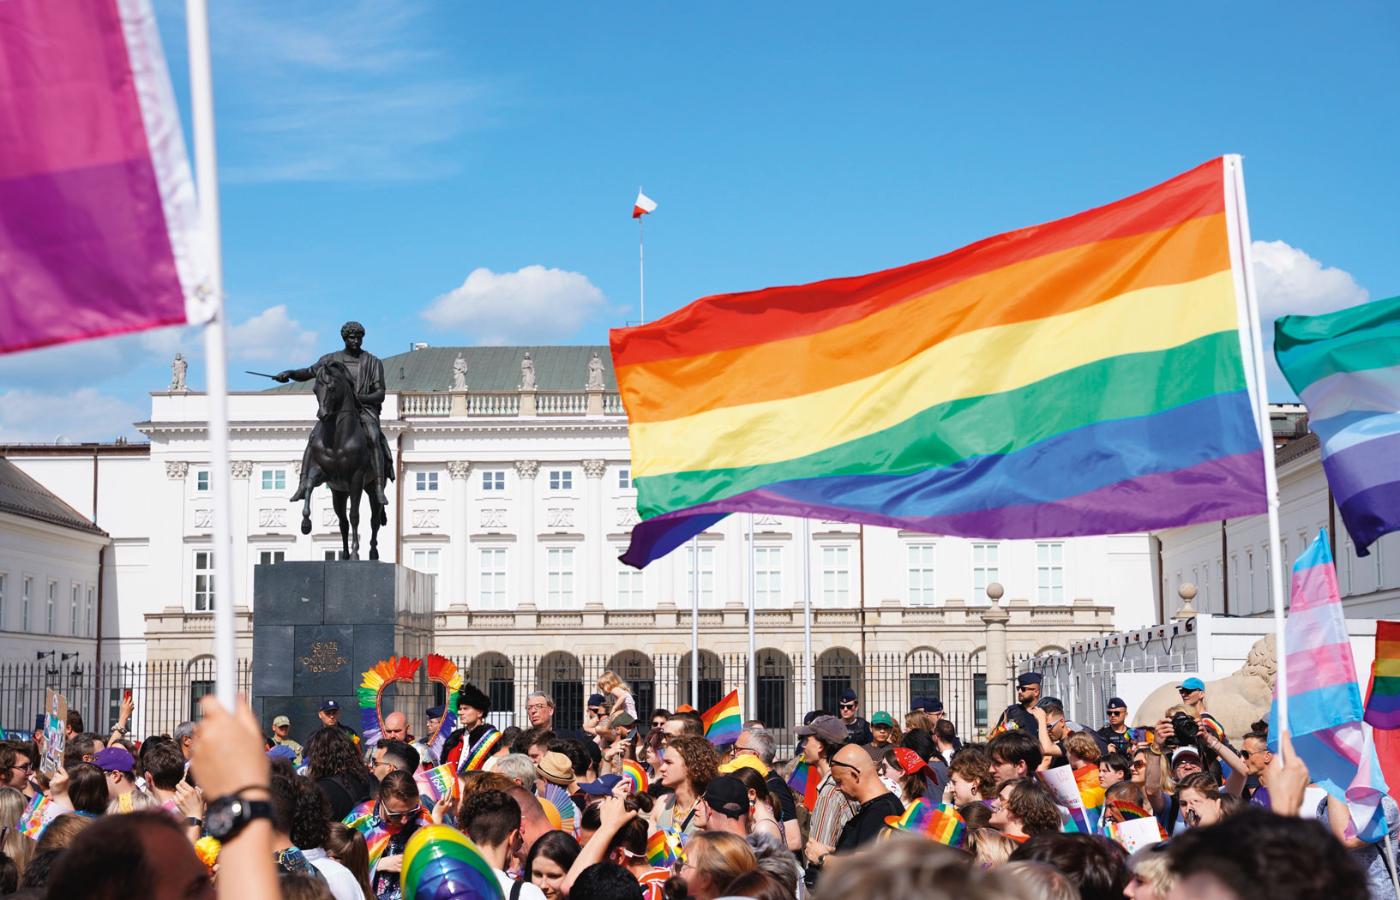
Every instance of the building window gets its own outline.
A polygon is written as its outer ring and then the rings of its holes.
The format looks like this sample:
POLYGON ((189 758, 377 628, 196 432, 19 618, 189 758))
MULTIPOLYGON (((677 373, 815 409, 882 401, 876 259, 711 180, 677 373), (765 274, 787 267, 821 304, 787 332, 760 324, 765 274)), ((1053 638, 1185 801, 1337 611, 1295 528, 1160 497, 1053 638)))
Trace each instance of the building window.
POLYGON ((415 488, 418 493, 434 493, 438 491, 438 479, 439 473, 436 471, 417 471, 415 474, 415 488))
POLYGON ((51 634, 56 634, 56 606, 58 582, 50 580, 47 587, 46 604, 46 633, 51 634))
POLYGON ((259 552, 258 560, 260 565, 270 565, 284 562, 286 550, 263 550, 259 552))
POLYGON ((1039 601, 1053 603, 1062 602, 1064 598, 1063 542, 1037 543, 1037 595, 1039 601))
POLYGON ((6 573, 0 572, 0 630, 4 630, 5 626, 5 611, 8 581, 8 577, 6 573))
POLYGON ((70 636, 79 636, 79 625, 80 621, 79 612, 79 606, 81 590, 80 585, 74 584, 71 587, 70 602, 70 636))
POLYGON ((199 612, 212 611, 215 600, 213 574, 213 551, 196 551, 194 555, 194 611, 199 612))
POLYGON ((86 619, 86 627, 85 634, 89 637, 95 637, 94 623, 95 605, 95 589, 92 587, 88 587, 87 592, 86 619))
POLYGON ((26 576, 22 580, 22 602, 21 631, 28 632, 31 626, 31 615, 32 577, 26 576))
POLYGON ((975 599, 982 599, 986 597, 987 585, 1000 580, 999 567, 999 543, 974 543, 972 547, 973 559, 973 590, 975 599))
POLYGON ((479 602, 484 609, 504 609, 507 602, 507 583, 506 554, 508 550, 504 547, 484 547, 479 549, 480 583, 479 602))
POLYGON ((571 470, 559 469, 552 469, 549 473, 549 490, 554 491, 568 491, 573 489, 573 474, 571 470))
POLYGON ((629 467, 622 467, 617 470, 618 480, 618 488, 622 490, 630 490, 632 485, 629 467))
MULTIPOLYGON (((623 563, 617 562, 617 606, 624 608, 641 608, 644 604, 644 590, 643 571, 623 563)), ((625 547, 616 547, 616 551, 619 556, 625 551, 625 547)))
POLYGON ((325 549, 323 552, 323 559, 326 561, 337 561, 340 557, 341 551, 333 549, 325 549))
POLYGON ((982 673, 974 673, 973 679, 974 721, 977 729, 986 729, 988 722, 988 707, 987 676, 982 673))
POLYGON ((941 683, 941 672, 911 672, 908 676, 909 698, 942 698, 941 683))
POLYGON ((281 468, 274 469, 263 469, 261 472, 261 489, 265 491, 278 491, 285 490, 286 486, 286 470, 281 468))
POLYGON ((822 599, 825 606, 846 606, 850 600, 850 555, 848 546, 821 546, 822 573, 822 599))
POLYGON ((754 597, 755 605, 761 607, 776 607, 782 605, 782 548, 778 546, 757 546, 754 550, 754 597))
POLYGON ((210 473, 207 469, 196 470, 195 477, 195 489, 199 492, 208 492, 211 486, 210 473))
POLYGON ((416 571, 434 576, 433 583, 433 595, 435 606, 440 592, 440 581, 439 572, 441 551, 437 549, 414 549, 411 556, 411 567, 416 571))
MULTIPOLYGON (((699 601, 701 605, 712 605, 715 601, 714 589, 715 579, 715 554, 713 546, 701 546, 700 550, 699 565, 700 594, 699 601)), ((695 560, 695 547, 693 543, 687 545, 686 590, 687 601, 693 605, 695 601, 694 585, 696 569, 695 560)))
POLYGON ((202 717, 202 708, 201 703, 203 696, 215 694, 215 681, 207 680, 193 680, 191 684, 189 721, 200 721, 202 717))
POLYGON ((908 564, 907 568, 909 600, 910 605, 924 605, 933 604, 935 597, 935 555, 936 545, 931 543, 908 544, 907 552, 908 564))
POLYGON ((574 600, 574 547, 548 547, 547 552, 547 604, 549 608, 560 609, 568 607, 574 600))
POLYGON ((503 491, 505 488, 505 470, 483 470, 482 475, 482 489, 485 491, 503 491))

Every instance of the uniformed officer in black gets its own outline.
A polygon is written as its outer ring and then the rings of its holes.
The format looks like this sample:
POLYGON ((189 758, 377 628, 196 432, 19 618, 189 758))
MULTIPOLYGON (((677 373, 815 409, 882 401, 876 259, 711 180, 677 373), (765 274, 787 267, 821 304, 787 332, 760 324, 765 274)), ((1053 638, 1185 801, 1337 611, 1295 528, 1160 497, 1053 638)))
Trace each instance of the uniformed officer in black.
POLYGON ((1036 672, 1027 672, 1017 677, 1017 703, 1010 706, 1004 711, 992 732, 994 734, 1009 730, 1023 730, 1033 735, 1038 735, 1037 721, 1030 711, 1040 699, 1042 675, 1036 672))

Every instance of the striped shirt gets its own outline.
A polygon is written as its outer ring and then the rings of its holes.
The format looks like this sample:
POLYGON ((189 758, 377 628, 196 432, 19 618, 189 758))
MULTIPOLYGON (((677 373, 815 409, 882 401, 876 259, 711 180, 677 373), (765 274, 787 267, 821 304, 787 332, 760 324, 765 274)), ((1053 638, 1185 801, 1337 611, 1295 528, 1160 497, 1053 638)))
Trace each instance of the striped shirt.
POLYGON ((834 847, 844 826, 855 814, 859 806, 840 791, 829 773, 819 784, 816 801, 809 825, 809 838, 828 847, 834 847))

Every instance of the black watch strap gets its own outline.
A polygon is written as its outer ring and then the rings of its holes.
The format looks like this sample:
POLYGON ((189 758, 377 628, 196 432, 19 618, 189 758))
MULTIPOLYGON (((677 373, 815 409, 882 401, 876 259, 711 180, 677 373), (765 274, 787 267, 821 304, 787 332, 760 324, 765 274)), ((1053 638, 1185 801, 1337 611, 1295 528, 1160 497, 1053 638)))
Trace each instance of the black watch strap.
POLYGON ((226 842, 234 837, 253 820, 261 818, 273 820, 273 807, 270 801, 245 799, 237 796, 227 796, 215 800, 206 810, 205 827, 208 834, 221 842, 226 842))

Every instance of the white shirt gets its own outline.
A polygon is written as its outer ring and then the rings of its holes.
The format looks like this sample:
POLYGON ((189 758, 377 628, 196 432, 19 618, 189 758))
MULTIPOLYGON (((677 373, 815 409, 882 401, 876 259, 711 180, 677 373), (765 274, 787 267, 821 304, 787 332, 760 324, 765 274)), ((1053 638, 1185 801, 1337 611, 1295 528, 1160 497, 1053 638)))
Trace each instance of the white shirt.
POLYGON ((340 862, 330 857, 322 847, 302 851, 303 856, 324 876, 335 900, 364 900, 364 893, 354 875, 340 862))
MULTIPOLYGON (((540 888, 526 880, 521 883, 521 887, 518 896, 520 900, 546 900, 545 896, 540 888)), ((511 896, 511 892, 516 883, 507 873, 499 869, 492 869, 498 880, 504 897, 508 900, 511 896)))

